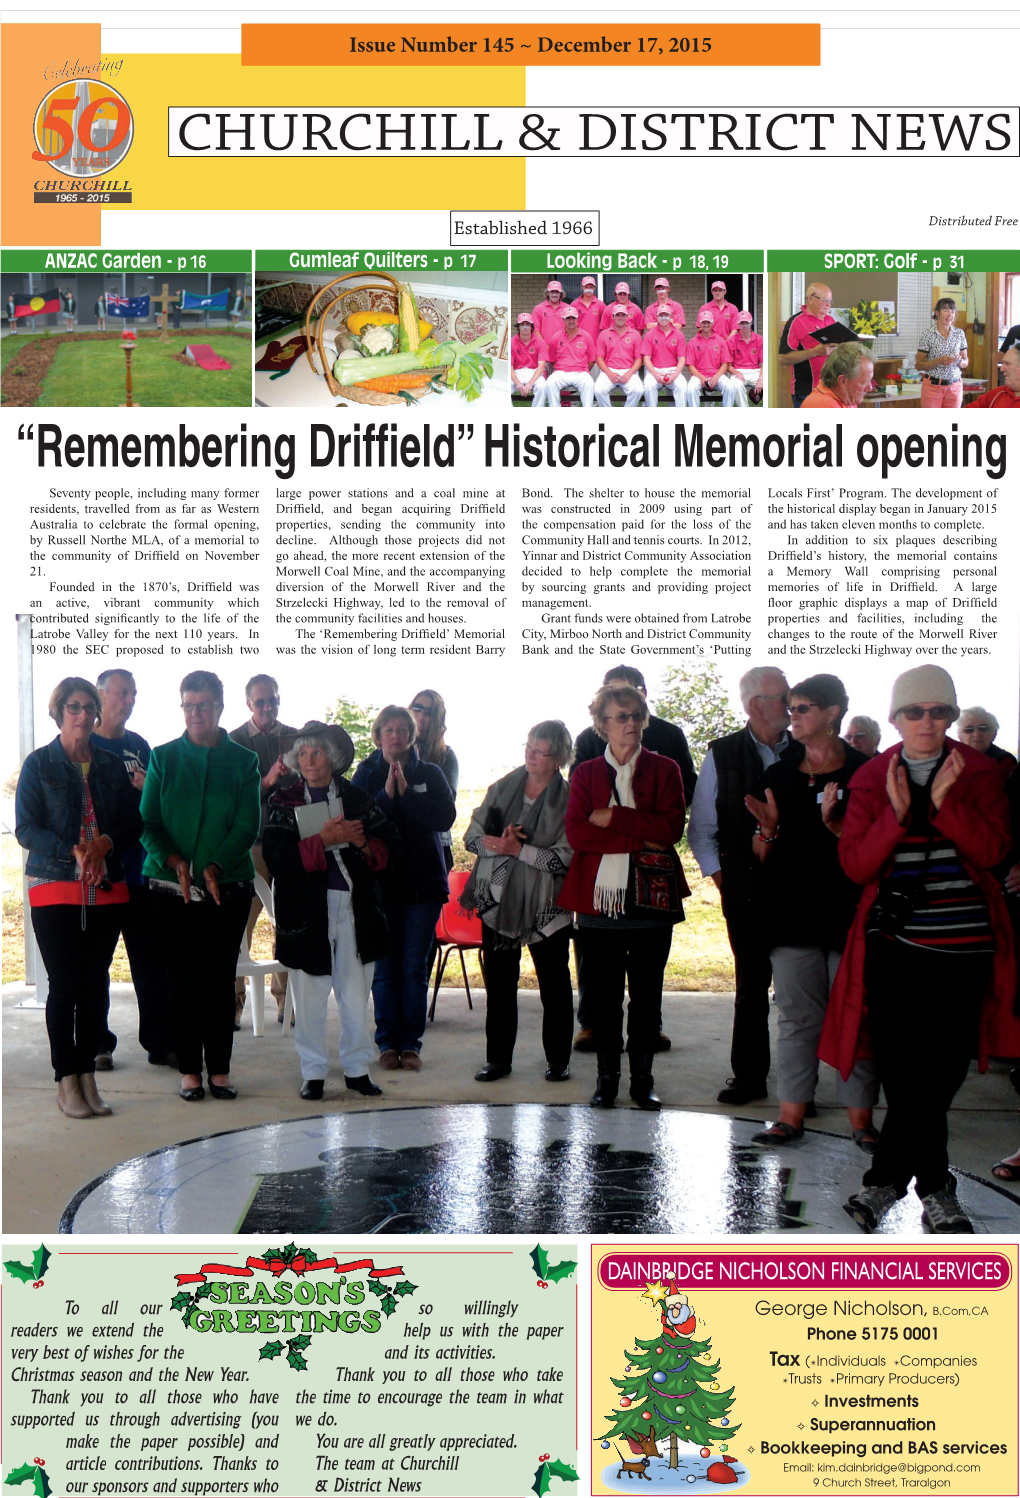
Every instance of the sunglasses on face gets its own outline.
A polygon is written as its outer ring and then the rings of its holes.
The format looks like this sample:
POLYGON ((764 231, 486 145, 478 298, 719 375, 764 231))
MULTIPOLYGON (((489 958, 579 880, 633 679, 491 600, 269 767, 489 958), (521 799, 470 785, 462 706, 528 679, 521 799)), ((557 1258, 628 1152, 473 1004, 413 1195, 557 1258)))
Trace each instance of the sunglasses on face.
POLYGON ((901 716, 909 722, 918 722, 929 716, 933 722, 947 722, 952 720, 953 710, 950 706, 941 704, 931 708, 925 708, 915 705, 909 706, 900 710, 901 716))
POLYGON ((990 725, 986 724, 973 724, 963 727, 960 731, 965 734, 978 733, 982 733, 990 731, 990 725))
POLYGON ((622 725, 632 722, 639 724, 643 721, 643 715, 639 712, 635 712, 615 714, 607 716, 603 721, 610 723, 616 723, 622 725))
POLYGON ((85 713, 88 717, 95 718, 97 714, 95 707, 91 705, 75 701, 65 704, 65 712, 70 714, 75 717, 85 713))
POLYGON ((812 703, 799 703, 794 705, 789 705, 789 710, 792 715, 805 715, 814 709, 818 707, 818 704, 812 703))
POLYGON ((253 699, 252 706, 261 710, 278 706, 280 701, 279 697, 274 697, 253 699))

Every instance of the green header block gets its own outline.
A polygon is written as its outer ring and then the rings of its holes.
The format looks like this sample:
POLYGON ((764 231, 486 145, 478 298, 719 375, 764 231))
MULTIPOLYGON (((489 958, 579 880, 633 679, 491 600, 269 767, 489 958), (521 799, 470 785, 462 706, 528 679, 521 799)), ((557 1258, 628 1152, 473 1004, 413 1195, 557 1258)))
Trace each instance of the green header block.
POLYGON ((411 250, 389 249, 362 250, 340 249, 257 250, 255 258, 255 272, 279 274, 287 273, 293 276, 328 273, 337 276, 350 272, 383 272, 401 279, 413 279, 415 274, 508 271, 508 254, 506 250, 468 250, 457 248, 444 250, 411 250))
POLYGON ((512 251, 511 259, 513 272, 549 274, 559 273, 656 274, 762 273, 764 269, 764 251, 730 250, 535 250, 512 251))
POLYGON ((839 273, 904 271, 938 275, 950 272, 1020 271, 1020 250, 852 250, 784 250, 768 252, 768 272, 789 272, 826 270, 839 273))
POLYGON ((10 273, 36 273, 56 276, 79 273, 119 274, 124 273, 179 274, 196 272, 240 274, 251 271, 251 252, 247 250, 196 250, 182 249, 154 250, 75 248, 40 249, 4 251, 0 260, 3 271, 10 273))

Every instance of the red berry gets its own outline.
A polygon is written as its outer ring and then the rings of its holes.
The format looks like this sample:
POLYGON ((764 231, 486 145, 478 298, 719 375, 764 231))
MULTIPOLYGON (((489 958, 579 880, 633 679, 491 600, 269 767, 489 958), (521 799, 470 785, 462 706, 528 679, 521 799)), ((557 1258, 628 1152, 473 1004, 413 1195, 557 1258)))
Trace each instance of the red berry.
POLYGON ((712 1454, 710 1448, 704 1446, 701 1450, 700 1455, 704 1458, 708 1457, 712 1454))
POLYGON ((646 1420, 651 1420, 651 1415, 649 1411, 642 1411, 642 1418, 646 1420))

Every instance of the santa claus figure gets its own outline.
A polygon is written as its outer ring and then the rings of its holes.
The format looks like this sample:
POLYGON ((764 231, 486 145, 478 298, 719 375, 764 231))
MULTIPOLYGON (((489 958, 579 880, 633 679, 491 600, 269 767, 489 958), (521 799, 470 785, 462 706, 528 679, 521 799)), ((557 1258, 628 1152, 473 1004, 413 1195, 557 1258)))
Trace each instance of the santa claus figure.
POLYGON ((678 1335, 689 1336, 695 1329, 696 1319, 687 1302, 686 1294, 678 1291, 675 1282, 670 1281, 668 1293, 662 1302, 662 1323, 665 1333, 674 1337, 678 1335))

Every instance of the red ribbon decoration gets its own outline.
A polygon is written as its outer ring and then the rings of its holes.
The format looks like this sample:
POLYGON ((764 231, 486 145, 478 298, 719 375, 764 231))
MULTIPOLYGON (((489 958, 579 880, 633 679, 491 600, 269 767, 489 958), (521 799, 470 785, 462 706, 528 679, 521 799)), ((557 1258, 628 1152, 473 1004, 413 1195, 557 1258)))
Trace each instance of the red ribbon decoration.
POLYGON ((400 1265, 380 1270, 374 1267, 374 1259, 365 1259, 339 1264, 334 1257, 322 1260, 307 1261, 303 1255, 297 1255, 289 1266, 281 1259, 267 1260, 249 1256, 245 1267, 215 1263, 204 1264, 199 1272, 175 1274, 175 1278, 179 1287, 192 1284, 205 1284, 209 1275, 239 1278, 251 1278, 256 1270, 269 1272, 278 1277, 289 1270, 299 1277, 309 1272, 332 1270, 336 1274, 367 1270, 370 1278, 377 1279, 400 1276, 405 1273, 400 1265))

